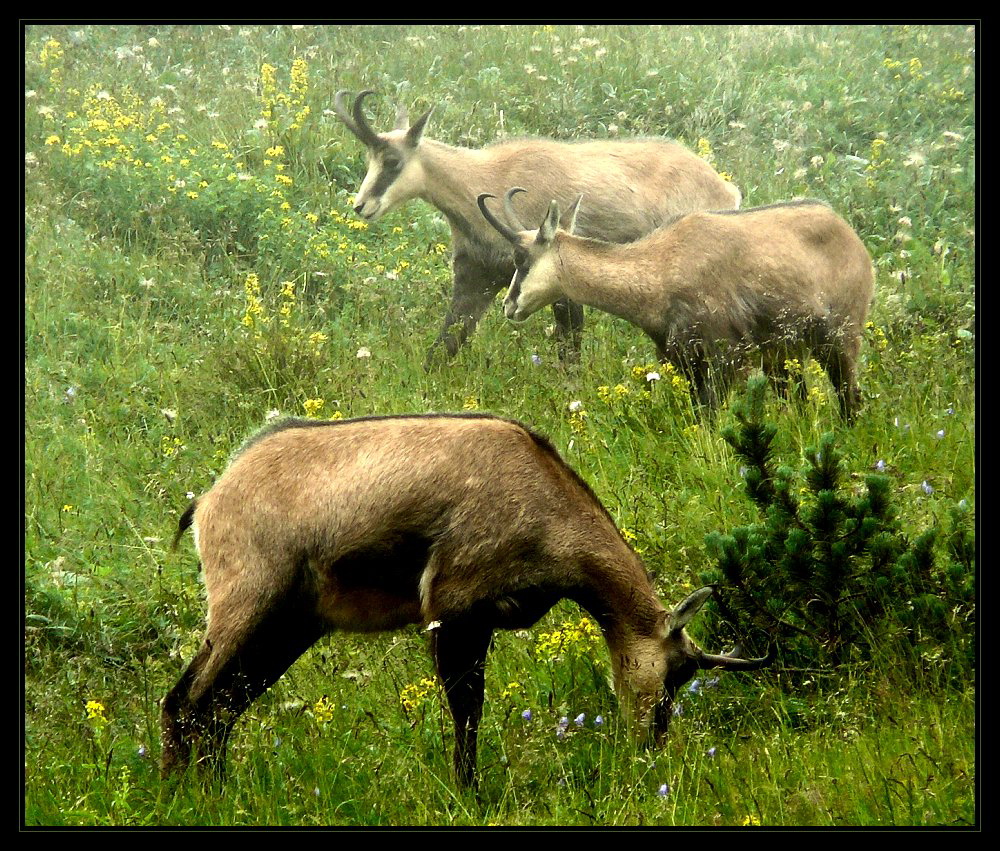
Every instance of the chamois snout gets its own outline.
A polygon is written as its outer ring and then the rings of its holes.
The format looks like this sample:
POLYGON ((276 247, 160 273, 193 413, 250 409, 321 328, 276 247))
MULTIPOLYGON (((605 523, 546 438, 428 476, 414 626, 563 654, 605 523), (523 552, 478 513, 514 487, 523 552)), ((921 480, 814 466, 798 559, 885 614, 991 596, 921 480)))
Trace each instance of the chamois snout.
POLYGON ((370 222, 377 220, 385 212, 386 208, 381 197, 373 197, 364 186, 355 197, 353 207, 355 214, 365 221, 370 222))
POLYGON ((528 318, 528 314, 523 313, 520 309, 517 303, 517 298, 508 293, 504 300, 503 305, 504 314, 507 319, 516 322, 523 322, 528 318))

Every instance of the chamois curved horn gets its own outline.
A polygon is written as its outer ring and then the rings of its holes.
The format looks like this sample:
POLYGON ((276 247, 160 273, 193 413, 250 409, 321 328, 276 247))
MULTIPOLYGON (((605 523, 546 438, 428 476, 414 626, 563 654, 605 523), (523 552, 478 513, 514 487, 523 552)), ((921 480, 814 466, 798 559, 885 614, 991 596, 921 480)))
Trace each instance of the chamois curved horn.
POLYGON ((525 188, 517 187, 513 187, 506 192, 503 201, 505 214, 509 222, 519 231, 528 230, 520 221, 512 205, 512 197, 517 193, 526 192, 525 188))
POLYGON ((364 98, 370 95, 375 94, 374 90, 368 89, 359 93, 355 100, 352 111, 353 118, 359 131, 359 137, 368 147, 380 147, 383 143, 372 129, 362 111, 362 107, 364 98))
POLYGON ((733 654, 710 654, 702 652, 697 659, 698 667, 703 669, 710 668, 719 668, 732 671, 750 671, 766 667, 773 663, 776 657, 776 647, 771 644, 765 657, 749 658, 744 658, 738 655, 739 649, 734 647, 733 654))
POLYGON ((366 90, 358 94, 350 113, 345 102, 346 97, 352 93, 347 90, 340 90, 334 96, 334 112, 350 131, 356 135, 362 143, 369 147, 380 147, 381 141, 372 129, 361 111, 361 105, 364 97, 375 93, 374 90, 366 90))
POLYGON ((349 130, 360 138, 360 133, 345 103, 345 98, 352 93, 348 90, 338 90, 334 97, 334 112, 341 121, 349 130))
POLYGON ((487 193, 482 193, 477 198, 477 202, 482 214, 489 224, 503 236, 507 240, 513 244, 518 244, 518 237, 517 232, 513 230, 494 216, 494 215, 487 207, 485 203, 486 199, 495 199, 497 196, 487 193))

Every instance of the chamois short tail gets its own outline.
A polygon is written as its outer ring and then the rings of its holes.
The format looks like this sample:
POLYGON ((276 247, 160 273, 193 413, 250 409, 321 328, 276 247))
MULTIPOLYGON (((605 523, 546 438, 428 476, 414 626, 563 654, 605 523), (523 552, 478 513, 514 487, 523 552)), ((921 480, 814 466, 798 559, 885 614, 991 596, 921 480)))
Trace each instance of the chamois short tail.
POLYGON ((180 539, 185 531, 192 525, 194 515, 197 505, 197 500, 192 500, 188 507, 181 516, 179 521, 178 528, 173 539, 171 546, 171 551, 175 551, 180 539))

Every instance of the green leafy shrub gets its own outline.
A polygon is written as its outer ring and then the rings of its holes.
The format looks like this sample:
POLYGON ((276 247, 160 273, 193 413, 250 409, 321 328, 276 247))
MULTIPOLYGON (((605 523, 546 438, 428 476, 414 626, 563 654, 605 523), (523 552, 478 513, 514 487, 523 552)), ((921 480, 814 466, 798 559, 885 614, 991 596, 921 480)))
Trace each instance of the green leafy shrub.
POLYGON ((703 582, 723 585, 720 609, 745 632, 763 631, 778 643, 784 663, 797 668, 827 667, 866 660, 879 653, 897 661, 947 657, 952 673, 968 673, 973 664, 971 636, 974 632, 975 594, 972 546, 964 508, 956 509, 948 545, 948 566, 937 565, 934 547, 940 532, 934 527, 909 540, 901 532, 892 503, 890 477, 876 473, 865 474, 862 487, 848 490, 845 468, 831 432, 823 435, 817 448, 806 449, 807 466, 801 474, 777 464, 772 447, 778 429, 764 420, 765 379, 757 375, 748 382, 746 398, 733 407, 738 426, 723 428, 722 435, 742 460, 746 493, 763 516, 762 522, 735 528, 731 534, 711 533, 705 541, 716 565, 700 575, 703 582))

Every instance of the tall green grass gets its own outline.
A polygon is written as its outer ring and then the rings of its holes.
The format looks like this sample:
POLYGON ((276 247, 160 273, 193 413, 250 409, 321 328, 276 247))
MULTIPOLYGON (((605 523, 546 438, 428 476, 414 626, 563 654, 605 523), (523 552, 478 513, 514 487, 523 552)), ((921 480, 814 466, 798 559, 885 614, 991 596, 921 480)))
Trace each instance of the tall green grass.
POLYGON ((734 458, 713 421, 699 419, 669 381, 645 382, 655 352, 639 330, 591 311, 579 365, 562 367, 542 316, 515 327, 493 309, 454 362, 422 368, 449 296, 448 229, 439 213, 415 201, 367 228, 353 218, 349 202, 365 170, 361 146, 329 112, 336 90, 374 88, 373 125, 389 126, 397 100, 416 112, 434 105, 428 136, 473 147, 522 133, 577 138, 665 135, 680 138, 740 185, 747 206, 807 195, 827 200, 855 226, 876 262, 877 293, 863 355, 863 411, 850 429, 840 422, 829 385, 805 367, 808 401, 767 400, 783 461, 792 465, 829 430, 858 478, 882 460, 892 478, 903 530, 910 535, 945 519, 960 500, 975 510, 975 32, 967 26, 38 26, 25 30, 24 818, 27 825, 967 825, 975 822, 975 682, 944 678, 947 661, 931 648, 914 668, 879 659, 857 670, 815 671, 807 685, 784 689, 782 672, 723 678, 718 688, 687 696, 663 751, 638 749, 614 702, 603 647, 546 656, 542 637, 581 614, 564 603, 531 631, 497 636, 488 671, 479 798, 456 791, 450 774, 451 722, 437 686, 424 637, 416 631, 374 636, 334 635, 322 641, 241 719, 230 748, 230 777, 224 791, 187 783, 170 795, 157 778, 159 702, 195 652, 205 618, 198 569, 189 541, 167 550, 181 509, 222 471, 232 451, 273 412, 324 417, 475 408, 522 419, 550 436, 600 496, 652 569, 665 604, 677 603, 709 562, 704 536, 753 521, 734 458))

